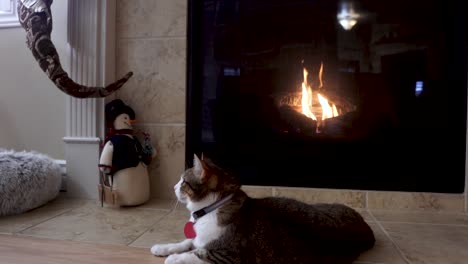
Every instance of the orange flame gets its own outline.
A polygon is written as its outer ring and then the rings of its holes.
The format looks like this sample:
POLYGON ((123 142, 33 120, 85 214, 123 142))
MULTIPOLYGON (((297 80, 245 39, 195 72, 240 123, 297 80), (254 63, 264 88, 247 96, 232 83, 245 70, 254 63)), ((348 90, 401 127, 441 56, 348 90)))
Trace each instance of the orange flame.
POLYGON ((322 120, 326 120, 325 119, 334 117, 338 115, 336 107, 333 103, 331 107, 327 99, 320 94, 317 94, 319 102, 322 108, 322 120))
POLYGON ((311 87, 307 84, 307 79, 308 73, 306 69, 304 67, 303 72, 304 79, 302 85, 302 96, 301 100, 302 108, 302 113, 306 116, 314 120, 317 120, 315 116, 312 111, 312 91, 311 87))
POLYGON ((323 62, 321 62, 321 65, 319 71, 319 76, 318 74, 320 84, 319 89, 323 87, 323 82, 322 78, 323 72, 323 62))
MULTIPOLYGON (((303 71, 303 75, 304 79, 302 83, 302 96, 301 100, 302 108, 302 113, 306 116, 314 120, 317 120, 312 108, 313 104, 313 98, 312 87, 307 83, 308 72, 304 67, 303 71)), ((335 117, 339 115, 337 108, 335 104, 330 104, 324 96, 317 92, 317 97, 322 109, 322 120, 335 117)), ((322 81, 323 73, 323 63, 321 63, 318 76, 319 82, 319 89, 323 87, 323 79, 322 81)))

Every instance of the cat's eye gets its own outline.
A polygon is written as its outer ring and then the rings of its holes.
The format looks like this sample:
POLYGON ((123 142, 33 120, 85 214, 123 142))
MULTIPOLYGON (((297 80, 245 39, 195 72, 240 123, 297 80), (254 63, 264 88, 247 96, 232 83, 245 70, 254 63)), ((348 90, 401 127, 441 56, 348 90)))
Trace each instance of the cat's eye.
POLYGON ((190 188, 190 189, 194 190, 192 186, 184 179, 182 179, 182 185, 184 185, 184 184, 190 188))

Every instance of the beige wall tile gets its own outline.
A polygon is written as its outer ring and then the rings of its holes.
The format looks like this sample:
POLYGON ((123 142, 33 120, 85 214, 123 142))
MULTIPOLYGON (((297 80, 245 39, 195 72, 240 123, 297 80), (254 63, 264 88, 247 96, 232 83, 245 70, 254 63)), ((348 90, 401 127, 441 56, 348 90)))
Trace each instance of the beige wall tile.
POLYGON ((354 208, 365 208, 366 204, 366 199, 365 192, 359 191, 339 190, 323 189, 301 188, 276 187, 273 192, 278 196, 294 198, 308 203, 315 203, 319 202, 332 203, 342 203, 354 208))
POLYGON ((181 174, 185 168, 185 126, 155 125, 141 125, 141 124, 135 127, 150 134, 153 146, 157 149, 158 154, 149 167, 151 187, 151 196, 154 198, 169 199, 175 199, 175 196, 173 186, 179 181, 181 174))
POLYGON ((368 209, 409 210, 422 210, 445 211, 462 212, 464 209, 464 199, 463 195, 453 194, 425 193, 401 192, 368 192, 368 209))
POLYGON ((117 35, 122 38, 176 36, 186 36, 187 6, 187 0, 117 0, 117 17, 116 21, 117 35))
MULTIPOLYGON (((141 124, 154 123, 185 123, 185 116, 186 38, 187 0, 117 0, 117 72, 119 77, 128 71, 133 71, 134 75, 123 89, 117 92, 117 96, 133 107, 141 124)), ((386 209, 411 210, 468 211, 468 188, 464 196, 455 195, 381 192, 369 192, 369 208, 386 209)), ((152 196, 173 199, 172 186, 178 179, 184 165, 184 147, 174 152, 166 148, 151 169, 152 183, 152 196)), ((365 192, 357 191, 313 189, 303 188, 279 188, 275 190, 278 195, 291 197, 308 202, 341 202, 356 208, 366 208, 365 192)), ((263 197, 271 193, 269 187, 261 188, 245 187, 246 191, 254 197, 263 197)), ((163 145, 172 144, 159 138, 158 144, 163 145)), ((168 129, 158 129, 154 136, 158 136, 162 131, 168 129)))
POLYGON ((185 38, 175 38, 171 39, 150 39, 120 40, 117 44, 117 69, 118 77, 129 71, 133 71, 134 75, 123 88, 116 93, 118 98, 122 99, 134 109, 138 120, 142 123, 185 123, 185 100, 186 90, 185 86, 186 70, 186 43, 185 38))
POLYGON ((258 198, 269 197, 273 196, 273 187, 255 186, 242 186, 242 190, 248 194, 246 195, 248 195, 253 198, 258 198))
MULTIPOLYGON (((465 170, 465 189, 464 196, 465 200, 464 204, 465 208, 465 213, 468 213, 468 170, 465 170)), ((468 156, 467 154, 466 160, 466 164, 468 164, 468 156)))

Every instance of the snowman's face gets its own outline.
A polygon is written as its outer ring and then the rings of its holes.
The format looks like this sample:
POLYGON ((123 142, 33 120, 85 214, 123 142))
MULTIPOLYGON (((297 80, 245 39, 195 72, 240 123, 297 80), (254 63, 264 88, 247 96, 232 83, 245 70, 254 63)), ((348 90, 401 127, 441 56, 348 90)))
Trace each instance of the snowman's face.
POLYGON ((123 113, 118 116, 117 117, 114 121, 113 126, 114 124, 114 129, 118 130, 121 129, 132 129, 132 126, 130 120, 131 120, 128 114, 123 113))

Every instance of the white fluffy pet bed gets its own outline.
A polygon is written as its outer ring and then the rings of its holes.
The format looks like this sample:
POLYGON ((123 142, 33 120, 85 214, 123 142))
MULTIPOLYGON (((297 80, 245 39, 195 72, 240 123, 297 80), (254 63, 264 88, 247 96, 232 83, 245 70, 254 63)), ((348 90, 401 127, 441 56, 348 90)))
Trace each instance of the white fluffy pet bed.
POLYGON ((62 177, 61 176, 61 170, 59 164, 51 158, 45 155, 35 152, 18 152, 2 149, 0 149, 0 216, 16 214, 22 213, 40 206, 56 198, 60 190, 62 177))

